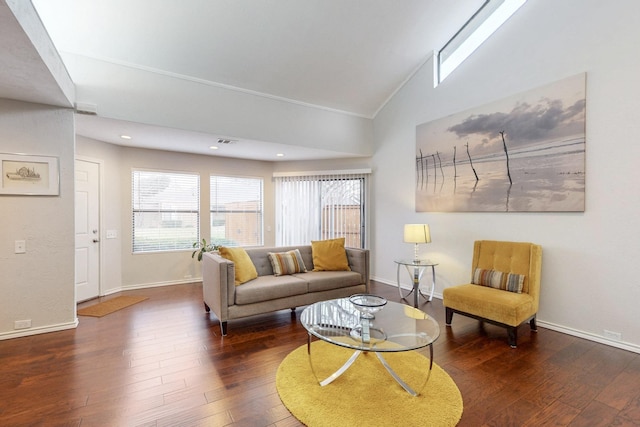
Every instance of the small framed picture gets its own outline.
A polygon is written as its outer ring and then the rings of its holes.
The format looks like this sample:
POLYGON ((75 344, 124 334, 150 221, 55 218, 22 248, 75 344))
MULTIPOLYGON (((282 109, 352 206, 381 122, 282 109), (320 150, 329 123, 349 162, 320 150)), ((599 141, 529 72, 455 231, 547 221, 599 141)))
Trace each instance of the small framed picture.
POLYGON ((57 157, 24 155, 18 154, 6 154, 0 153, 0 168, 1 176, 0 195, 59 195, 59 166, 57 157))

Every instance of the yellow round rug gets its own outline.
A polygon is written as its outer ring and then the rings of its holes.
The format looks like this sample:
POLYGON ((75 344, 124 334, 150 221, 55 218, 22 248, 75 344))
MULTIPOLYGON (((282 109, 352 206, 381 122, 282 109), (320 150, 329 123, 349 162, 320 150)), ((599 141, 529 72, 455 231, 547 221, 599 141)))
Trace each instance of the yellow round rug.
MULTIPOLYGON (((323 387, 319 385, 314 370, 320 379, 324 379, 339 368, 353 354, 351 350, 317 340, 312 345, 311 357, 313 371, 308 357, 306 345, 301 346, 286 356, 278 368, 276 376, 276 387, 283 404, 301 422, 309 427, 332 426, 434 426, 455 426, 463 414, 463 401, 459 390, 449 375, 435 363, 428 381, 417 397, 413 397, 402 388, 384 368, 374 353, 362 353, 351 367, 333 382, 323 387)), ((429 359, 419 353, 418 352, 384 353, 384 357, 398 375, 414 390, 419 391, 428 375, 429 359)))

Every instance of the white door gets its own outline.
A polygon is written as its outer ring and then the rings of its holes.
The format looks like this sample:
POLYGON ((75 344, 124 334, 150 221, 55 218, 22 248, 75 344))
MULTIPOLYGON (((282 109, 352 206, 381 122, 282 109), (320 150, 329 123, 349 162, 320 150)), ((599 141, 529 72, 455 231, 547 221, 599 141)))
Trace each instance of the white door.
POLYGON ((87 161, 75 160, 75 243, 76 247, 75 256, 75 271, 76 303, 99 296, 100 284, 100 242, 99 205, 99 164, 87 161))

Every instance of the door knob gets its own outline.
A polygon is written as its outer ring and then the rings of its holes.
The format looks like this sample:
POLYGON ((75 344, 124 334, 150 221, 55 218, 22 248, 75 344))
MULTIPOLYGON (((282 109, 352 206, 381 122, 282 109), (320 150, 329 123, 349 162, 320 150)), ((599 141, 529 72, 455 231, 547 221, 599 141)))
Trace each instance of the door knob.
POLYGON ((100 241, 99 239, 93 239, 93 242, 96 243, 100 241))

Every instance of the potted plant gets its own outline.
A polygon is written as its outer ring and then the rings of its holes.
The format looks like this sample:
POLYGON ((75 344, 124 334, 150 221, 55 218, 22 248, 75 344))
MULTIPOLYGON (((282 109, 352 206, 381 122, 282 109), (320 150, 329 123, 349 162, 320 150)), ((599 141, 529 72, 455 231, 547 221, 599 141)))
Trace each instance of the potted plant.
POLYGON ((196 249, 192 253, 192 259, 197 255, 197 260, 201 262, 204 252, 211 252, 218 251, 221 245, 217 244, 207 243, 204 238, 200 241, 194 242, 192 246, 196 249))

